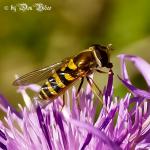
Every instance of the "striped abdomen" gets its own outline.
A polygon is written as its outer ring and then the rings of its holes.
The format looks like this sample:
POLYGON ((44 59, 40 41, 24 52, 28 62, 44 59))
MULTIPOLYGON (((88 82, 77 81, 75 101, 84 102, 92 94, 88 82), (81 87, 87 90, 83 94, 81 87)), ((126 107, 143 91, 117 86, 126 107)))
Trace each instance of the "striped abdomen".
POLYGON ((69 59, 71 60, 61 68, 59 69, 49 77, 47 82, 41 87, 41 90, 39 94, 39 97, 44 100, 52 100, 56 98, 64 92, 69 86, 70 85, 78 78, 79 78, 78 73, 78 68, 74 62, 73 63, 73 59, 69 59))

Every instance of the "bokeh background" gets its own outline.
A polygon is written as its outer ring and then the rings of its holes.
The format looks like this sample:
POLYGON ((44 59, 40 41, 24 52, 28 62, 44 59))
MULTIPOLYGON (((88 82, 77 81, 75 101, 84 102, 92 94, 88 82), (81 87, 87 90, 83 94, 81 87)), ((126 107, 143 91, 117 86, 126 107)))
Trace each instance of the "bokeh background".
MULTIPOLYGON (((24 74, 38 68, 52 64, 61 60, 64 58, 75 54, 95 43, 104 44, 112 43, 114 50, 111 55, 111 59, 114 64, 115 82, 115 93, 120 96, 121 96, 125 93, 124 88, 118 79, 116 74, 120 74, 120 67, 117 55, 123 53, 138 55, 150 62, 150 0, 81 0, 49 0, 51 1, 43 0, 39 1, 27 0, 24 1, 20 0, 17 1, 13 0, 0 0, 0 92, 11 102, 13 106, 17 106, 17 103, 22 103, 22 99, 21 95, 16 93, 17 88, 12 86, 12 83, 15 78, 15 74, 24 74), (4 10, 4 6, 15 5, 19 3, 25 3, 29 5, 33 5, 36 3, 41 3, 52 7, 51 11, 37 12, 36 10, 23 12, 19 11, 14 12, 9 10, 4 10)), ((135 85, 141 88, 147 88, 145 82, 137 70, 129 63, 129 72, 132 80, 135 85)), ((95 79, 99 86, 102 87, 107 83, 103 79, 105 75, 96 74, 95 79)))

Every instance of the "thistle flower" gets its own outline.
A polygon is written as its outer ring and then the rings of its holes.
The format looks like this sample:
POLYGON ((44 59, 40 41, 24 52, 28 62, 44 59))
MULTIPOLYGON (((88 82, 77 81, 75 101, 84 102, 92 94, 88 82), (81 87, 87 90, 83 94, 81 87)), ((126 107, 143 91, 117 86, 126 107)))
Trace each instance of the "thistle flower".
POLYGON ((109 150, 113 149, 117 150, 126 149, 124 150, 133 149, 150 149, 150 121, 148 101, 150 98, 150 92, 139 89, 132 85, 126 70, 125 60, 132 61, 144 77, 149 87, 150 85, 150 65, 141 58, 136 56, 126 55, 120 55, 122 70, 122 77, 119 77, 122 82, 130 91, 130 93, 126 93, 125 97, 120 99, 116 96, 113 95, 113 74, 112 70, 108 76, 108 82, 103 94, 103 105, 95 121, 96 111, 100 109, 97 100, 95 103, 93 92, 88 84, 86 90, 82 90, 79 95, 79 104, 77 103, 76 90, 73 86, 71 97, 66 91, 67 98, 66 103, 62 110, 62 100, 59 96, 53 103, 49 104, 44 108, 42 108, 39 102, 30 98, 25 89, 28 88, 38 93, 40 87, 36 85, 30 85, 26 87, 20 87, 18 91, 21 93, 26 105, 24 108, 19 104, 20 111, 19 112, 14 109, 3 96, 0 96, 0 107, 6 114, 3 121, 0 122, 0 148, 6 150, 34 150, 32 149, 41 150, 85 150, 83 149, 93 150, 102 149, 109 150), (133 107, 130 106, 134 103, 133 107))

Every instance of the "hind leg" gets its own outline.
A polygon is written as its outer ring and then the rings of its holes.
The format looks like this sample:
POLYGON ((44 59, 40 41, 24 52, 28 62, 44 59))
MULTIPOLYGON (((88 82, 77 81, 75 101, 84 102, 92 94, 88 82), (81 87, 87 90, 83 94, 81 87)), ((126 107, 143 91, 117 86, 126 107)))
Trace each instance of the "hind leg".
POLYGON ((78 97, 83 84, 84 80, 83 76, 81 79, 81 81, 76 94, 77 102, 78 109, 81 110, 80 105, 79 98, 78 97))
POLYGON ((84 78, 82 76, 81 81, 76 94, 76 97, 78 97, 80 91, 84 81, 84 78))

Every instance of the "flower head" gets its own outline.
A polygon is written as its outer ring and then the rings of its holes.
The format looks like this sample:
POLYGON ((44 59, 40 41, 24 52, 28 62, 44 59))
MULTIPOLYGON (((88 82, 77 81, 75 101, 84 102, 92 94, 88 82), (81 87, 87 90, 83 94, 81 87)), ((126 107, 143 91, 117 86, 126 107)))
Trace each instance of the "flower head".
POLYGON ((35 149, 42 150, 68 150, 72 149, 77 150, 82 149, 80 150, 88 149, 92 150, 99 149, 113 149, 117 150, 124 149, 146 149, 150 148, 150 142, 149 138, 150 134, 150 118, 149 113, 148 100, 150 97, 150 93, 141 89, 136 88, 129 79, 125 64, 125 60, 132 61, 144 77, 149 87, 150 84, 150 77, 147 72, 150 70, 150 65, 142 59, 138 57, 129 55, 120 55, 122 70, 122 77, 119 77, 123 84, 132 92, 126 94, 124 98, 119 99, 113 95, 113 73, 110 69, 110 73, 108 76, 108 82, 103 94, 103 105, 101 111, 98 104, 99 102, 94 99, 94 95, 89 84, 86 89, 81 91, 78 98, 76 96, 76 90, 73 86, 71 97, 66 91, 67 96, 66 103, 62 110, 62 99, 59 97, 52 103, 43 108, 37 100, 32 101, 26 92, 26 88, 30 88, 36 92, 40 89, 37 85, 30 85, 27 87, 19 87, 19 91, 22 95, 26 105, 24 108, 19 104, 20 111, 18 112, 13 108, 3 96, 0 97, 0 108, 8 115, 4 118, 5 122, 0 122, 0 147, 3 149, 13 149, 17 150, 21 149, 26 150, 31 150, 35 149), (96 115, 98 109, 100 112, 96 115), (79 99, 79 104, 76 100, 79 99), (130 106, 134 103, 133 107, 130 106), (145 69, 142 67, 145 66, 145 69))

